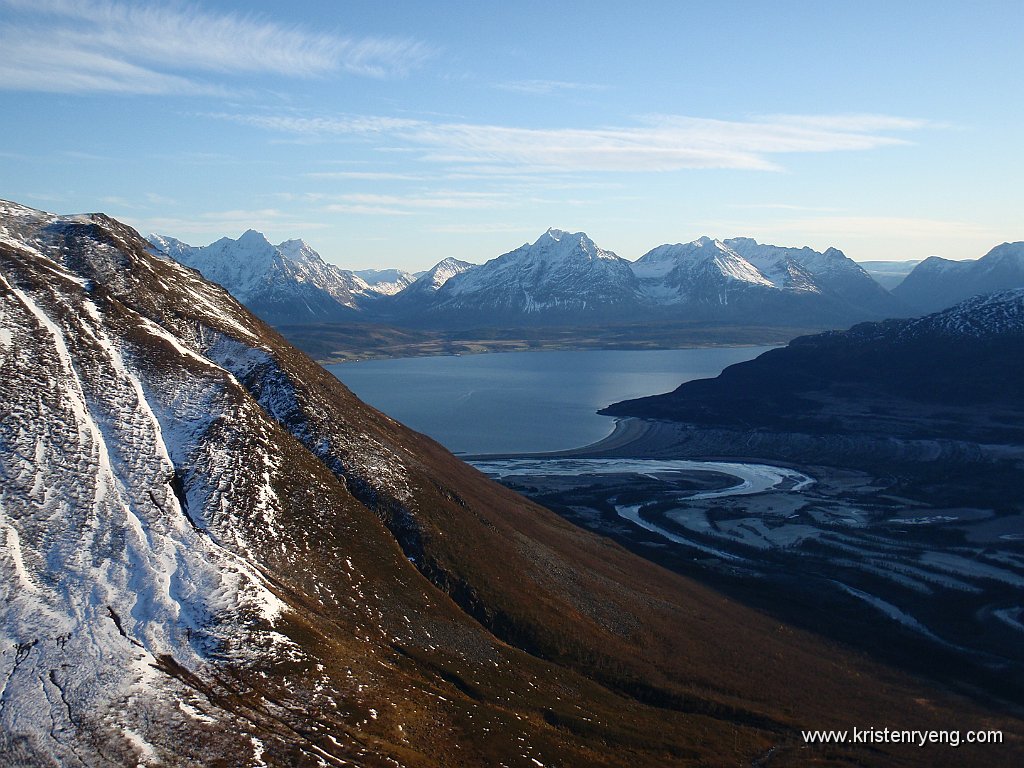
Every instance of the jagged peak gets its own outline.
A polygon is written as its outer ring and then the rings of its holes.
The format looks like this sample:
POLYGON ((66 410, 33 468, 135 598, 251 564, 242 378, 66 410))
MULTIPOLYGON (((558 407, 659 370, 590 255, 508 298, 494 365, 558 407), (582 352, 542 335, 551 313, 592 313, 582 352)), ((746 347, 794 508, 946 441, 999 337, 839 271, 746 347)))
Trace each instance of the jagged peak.
POLYGON ((731 258, 743 258, 721 240, 705 235, 687 243, 665 244, 658 246, 642 256, 638 261, 653 261, 667 259, 714 257, 724 254, 731 258))
POLYGON ((554 228, 549 228, 534 244, 535 246, 542 245, 547 242, 552 241, 560 243, 573 244, 577 243, 594 245, 594 241, 584 232, 571 232, 554 228))
POLYGON ((836 258, 842 259, 846 259, 847 257, 844 252, 830 245, 822 254, 823 256, 835 259, 836 258))
POLYGON ((284 241, 276 246, 276 249, 287 258, 301 265, 327 266, 320 254, 305 241, 301 239, 293 239, 284 241))
POLYGON ((469 266, 472 264, 452 257, 447 257, 436 264, 428 271, 459 266, 469 266))
POLYGON ((509 256, 516 254, 526 258, 548 258, 552 257, 561 258, 574 258, 582 256, 590 260, 605 260, 614 261, 620 258, 613 252, 602 249, 584 232, 570 232, 554 228, 550 228, 531 245, 527 244, 504 256, 509 256))
POLYGON ((238 243, 248 245, 265 245, 273 247, 269 240, 267 239, 263 233, 253 229, 248 229, 235 241, 238 243))

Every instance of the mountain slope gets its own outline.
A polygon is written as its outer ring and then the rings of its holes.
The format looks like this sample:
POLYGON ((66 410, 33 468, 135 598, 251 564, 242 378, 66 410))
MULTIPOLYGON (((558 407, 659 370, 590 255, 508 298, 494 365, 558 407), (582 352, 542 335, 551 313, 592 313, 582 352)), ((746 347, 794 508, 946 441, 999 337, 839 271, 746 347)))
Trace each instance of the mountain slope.
POLYGON ((631 265, 640 281, 646 302, 651 308, 692 319, 784 325, 835 325, 898 314, 899 303, 858 266, 834 248, 821 254, 809 248, 785 248, 760 244, 750 238, 736 238, 724 241, 703 237, 690 243, 658 246, 631 265))
POLYGON ((760 426, 818 432, 918 436, 926 435, 1001 441, 1024 440, 1020 425, 1024 410, 1024 289, 973 298, 946 311, 920 318, 861 324, 845 332, 832 332, 797 338, 786 347, 770 351, 749 362, 732 366, 715 379, 687 382, 670 394, 619 403, 605 410, 611 415, 669 419, 704 425, 760 426), (928 417, 940 409, 943 418, 928 417))
POLYGON ((432 302, 437 291, 449 280, 458 275, 476 268, 477 265, 449 257, 440 261, 399 292, 393 295, 388 301, 382 302, 382 308, 385 313, 394 313, 399 315, 410 312, 417 313, 432 302))
POLYGON ((837 249, 831 247, 820 253, 808 247, 790 248, 761 244, 750 238, 732 238, 723 242, 768 276, 780 288, 814 290, 848 304, 863 317, 886 317, 895 315, 902 309, 889 293, 859 265, 837 249))
MULTIPOLYGON (((429 440, 360 403, 340 383, 198 273, 155 255, 136 232, 102 215, 60 217, 0 202, 0 391, 4 417, 0 422, 0 590, 1 760, 14 765, 490 765, 735 765, 778 753, 794 764, 818 759, 801 748, 798 729, 911 718, 915 726, 1014 724, 796 631, 649 564, 497 486, 429 440)), ((952 764, 953 756, 882 748, 888 764, 952 764)), ((867 752, 853 748, 832 753, 862 763, 867 752)), ((1020 756, 1011 743, 999 755, 1020 756)))
POLYGON ((775 286, 767 277, 720 241, 703 237, 689 244, 663 245, 650 251, 631 265, 633 272, 640 279, 646 298, 656 304, 700 304, 724 306, 741 302, 747 297, 753 297, 774 293, 775 286))
POLYGON ((1008 289, 1024 287, 1024 241, 998 245, 979 260, 953 261, 934 256, 922 261, 893 291, 894 295, 908 304, 926 312, 944 309, 970 297, 1008 289))
POLYGON ((342 321, 358 317, 358 299, 372 293, 367 284, 352 273, 327 263, 303 240, 290 240, 274 246, 259 232, 249 230, 236 240, 225 237, 205 247, 193 247, 167 236, 150 235, 149 242, 175 260, 200 271, 205 278, 223 286, 261 318, 273 324, 342 321))

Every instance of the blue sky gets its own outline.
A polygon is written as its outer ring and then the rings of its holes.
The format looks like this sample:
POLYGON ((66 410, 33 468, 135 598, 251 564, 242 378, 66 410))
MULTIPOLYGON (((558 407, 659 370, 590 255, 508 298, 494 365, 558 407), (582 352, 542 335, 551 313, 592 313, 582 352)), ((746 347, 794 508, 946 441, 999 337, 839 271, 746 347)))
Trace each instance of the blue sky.
POLYGON ((102 210, 135 226, 201 245, 255 227, 275 242, 301 236, 330 261, 351 268, 395 266, 420 270, 449 255, 479 263, 534 239, 550 226, 589 233, 599 245, 632 260, 660 243, 743 235, 782 245, 837 246, 855 259, 978 258, 998 242, 1023 239, 1024 91, 1020 57, 1024 18, 1023 2, 727 2, 425 2, 119 2, 112 0, 0 0, 0 196, 61 213, 102 210))

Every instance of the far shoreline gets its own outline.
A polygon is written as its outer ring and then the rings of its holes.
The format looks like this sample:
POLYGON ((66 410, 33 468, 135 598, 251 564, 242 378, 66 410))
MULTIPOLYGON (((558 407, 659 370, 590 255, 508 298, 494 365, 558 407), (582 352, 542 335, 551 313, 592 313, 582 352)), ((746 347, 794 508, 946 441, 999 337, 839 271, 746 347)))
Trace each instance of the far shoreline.
POLYGON ((699 342, 664 345, 626 344, 601 344, 583 345, 577 344, 508 342, 480 343, 467 342, 465 348, 436 350, 430 345, 415 348, 403 349, 393 352, 367 353, 355 352, 327 357, 313 357, 314 361, 323 367, 382 360, 414 359, 428 357, 456 357, 492 354, 513 354, 533 352, 579 352, 612 351, 626 352, 669 351, 695 349, 717 349, 759 347, 784 347, 789 341, 777 341, 761 342, 699 342))

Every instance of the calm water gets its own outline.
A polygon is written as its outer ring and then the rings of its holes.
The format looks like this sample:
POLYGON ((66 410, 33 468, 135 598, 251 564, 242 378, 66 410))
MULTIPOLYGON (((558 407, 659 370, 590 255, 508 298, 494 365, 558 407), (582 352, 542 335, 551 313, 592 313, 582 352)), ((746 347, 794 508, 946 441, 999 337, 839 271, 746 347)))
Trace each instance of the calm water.
POLYGON ((547 351, 378 360, 332 365, 326 367, 363 400, 413 428, 434 438, 456 453, 508 453, 560 450, 582 446, 599 440, 613 431, 613 418, 596 415, 595 411, 616 401, 671 391, 684 381, 715 376, 726 366, 755 357, 771 347, 745 347, 644 351, 547 351))

